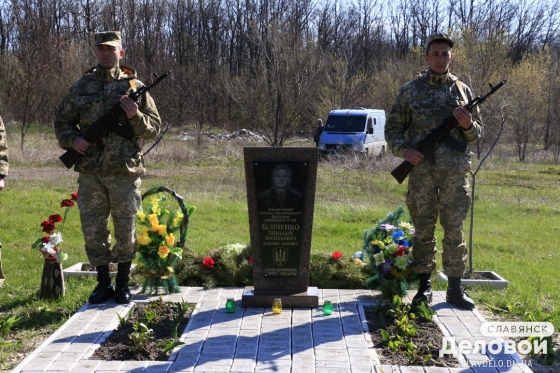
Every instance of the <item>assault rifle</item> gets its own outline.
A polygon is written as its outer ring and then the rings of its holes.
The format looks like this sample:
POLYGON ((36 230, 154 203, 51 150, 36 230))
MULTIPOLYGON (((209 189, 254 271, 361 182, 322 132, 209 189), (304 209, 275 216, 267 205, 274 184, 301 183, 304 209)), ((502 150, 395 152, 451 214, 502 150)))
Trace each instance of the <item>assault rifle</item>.
MULTIPOLYGON (((101 117, 88 127, 82 135, 87 142, 93 142, 106 132, 111 131, 128 140, 132 140, 134 137, 134 132, 129 126, 125 126, 118 122, 118 117, 124 113, 124 111, 118 101, 112 109, 101 117)), ((168 69, 164 74, 157 76, 154 72, 155 80, 150 86, 143 86, 129 94, 128 97, 129 97, 136 102, 149 91, 158 84, 171 73, 168 69)), ((69 170, 79 158, 82 155, 72 148, 68 148, 66 152, 59 157, 59 158, 69 170)))
MULTIPOLYGON (((450 134, 451 130, 459 124, 457 120, 452 114, 444 119, 443 123, 438 126, 417 144, 416 149, 424 155, 429 156, 434 151, 443 143, 452 143, 454 149, 459 147, 464 153, 467 144, 454 138, 450 134)), ((478 96, 474 98, 465 105, 466 110, 472 111, 477 105, 482 103, 506 83, 506 80, 503 80, 495 86, 490 85, 490 91, 484 96, 478 96)), ((390 174, 397 180, 399 184, 403 182, 415 165, 405 160, 396 168, 390 174)))

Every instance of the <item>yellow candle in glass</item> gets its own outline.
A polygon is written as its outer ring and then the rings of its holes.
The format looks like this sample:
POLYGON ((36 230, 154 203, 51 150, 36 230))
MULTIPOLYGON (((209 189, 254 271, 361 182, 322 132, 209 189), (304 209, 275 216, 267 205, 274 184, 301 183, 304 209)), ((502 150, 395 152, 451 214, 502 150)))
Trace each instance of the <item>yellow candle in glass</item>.
POLYGON ((282 305, 281 298, 274 298, 272 305, 272 308, 273 314, 280 314, 282 310, 282 305))

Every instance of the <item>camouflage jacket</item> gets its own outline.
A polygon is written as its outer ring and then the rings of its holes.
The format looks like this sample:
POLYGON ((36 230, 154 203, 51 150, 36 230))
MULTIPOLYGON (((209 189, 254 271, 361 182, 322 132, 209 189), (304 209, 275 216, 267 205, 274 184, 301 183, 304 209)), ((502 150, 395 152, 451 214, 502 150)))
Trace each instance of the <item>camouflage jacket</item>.
POLYGON ((6 133, 4 123, 0 117, 0 175, 7 176, 9 168, 8 157, 8 147, 6 137, 6 133))
MULTIPOLYGON (((135 89, 143 85, 136 77, 135 69, 122 65, 109 70, 96 67, 89 70, 78 80, 74 83, 60 104, 57 111, 54 124, 56 136, 61 147, 65 149, 71 148, 76 138, 93 123, 99 118, 111 110, 114 105, 118 103, 121 96, 129 94, 135 85, 135 89)), ((75 165, 74 170, 78 172, 89 173, 97 172, 136 175, 142 175, 145 171, 145 165, 141 148, 143 141, 153 139, 158 135, 161 125, 161 120, 153 99, 147 93, 138 103, 138 115, 129 120, 123 112, 118 122, 133 129, 135 136, 132 142, 112 132, 105 133, 99 140, 92 143, 85 155, 79 158, 75 165)))
MULTIPOLYGON (((459 91, 458 78, 449 73, 443 74, 438 74, 428 71, 403 86, 398 95, 387 119, 385 130, 385 136, 389 147, 395 156, 403 158, 407 149, 414 146, 448 117, 456 107, 464 105, 474 97, 471 91, 464 83, 459 83, 463 92, 459 91)), ((451 136, 469 144, 476 143, 482 134, 482 123, 479 116, 477 107, 473 112, 473 125, 468 131, 456 126, 451 132, 451 136)), ((466 156, 442 145, 435 153, 436 160, 449 157, 453 158, 466 156)))

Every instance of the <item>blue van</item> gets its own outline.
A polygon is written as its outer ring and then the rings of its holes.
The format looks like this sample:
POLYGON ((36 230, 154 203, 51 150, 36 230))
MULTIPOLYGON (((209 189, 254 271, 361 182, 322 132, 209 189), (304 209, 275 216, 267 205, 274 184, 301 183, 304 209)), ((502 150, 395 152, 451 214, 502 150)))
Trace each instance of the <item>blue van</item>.
POLYGON ((360 108, 352 108, 348 109, 334 110, 329 113, 323 132, 319 140, 319 149, 322 155, 350 152, 359 153, 369 156, 376 156, 381 157, 385 154, 387 146, 384 135, 386 117, 385 110, 360 108))

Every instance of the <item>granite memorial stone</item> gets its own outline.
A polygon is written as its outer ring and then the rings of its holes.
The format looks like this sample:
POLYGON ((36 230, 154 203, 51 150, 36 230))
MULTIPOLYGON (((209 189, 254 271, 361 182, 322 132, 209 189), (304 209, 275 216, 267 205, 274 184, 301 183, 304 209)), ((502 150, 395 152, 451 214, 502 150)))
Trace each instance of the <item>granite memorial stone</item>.
POLYGON ((274 298, 280 298, 284 307, 318 307, 318 288, 308 286, 309 268, 318 155, 318 148, 276 147, 246 147, 244 153, 252 255, 253 259, 253 286, 245 289, 242 299, 242 307, 271 307, 274 298))

